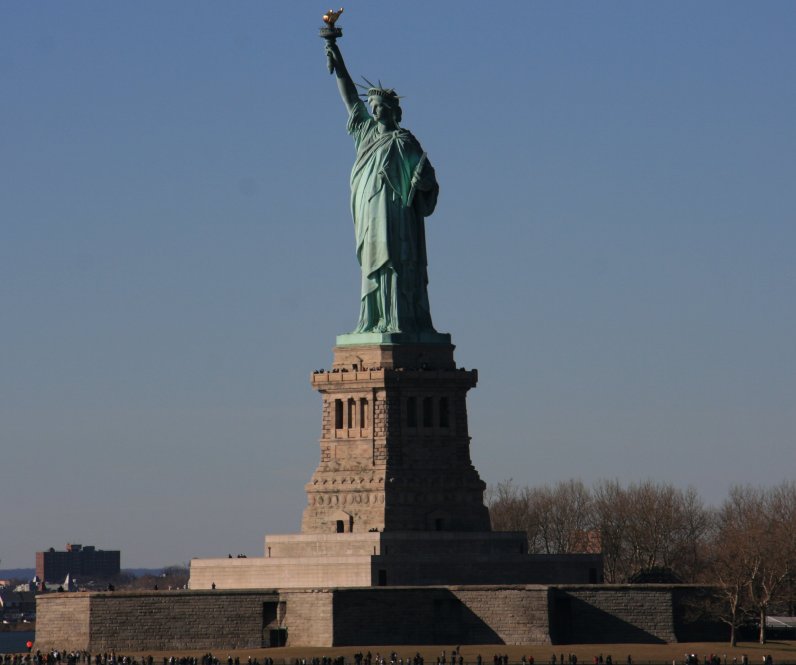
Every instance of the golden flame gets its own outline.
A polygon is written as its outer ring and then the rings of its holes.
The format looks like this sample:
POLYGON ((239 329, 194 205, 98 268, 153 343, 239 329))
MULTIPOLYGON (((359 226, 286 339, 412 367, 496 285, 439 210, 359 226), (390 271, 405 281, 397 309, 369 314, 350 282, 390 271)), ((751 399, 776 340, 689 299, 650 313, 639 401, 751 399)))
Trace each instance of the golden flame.
POLYGON ((344 11, 342 7, 338 11, 334 11, 330 9, 327 13, 323 15, 323 21, 331 27, 333 27, 339 17, 344 11))

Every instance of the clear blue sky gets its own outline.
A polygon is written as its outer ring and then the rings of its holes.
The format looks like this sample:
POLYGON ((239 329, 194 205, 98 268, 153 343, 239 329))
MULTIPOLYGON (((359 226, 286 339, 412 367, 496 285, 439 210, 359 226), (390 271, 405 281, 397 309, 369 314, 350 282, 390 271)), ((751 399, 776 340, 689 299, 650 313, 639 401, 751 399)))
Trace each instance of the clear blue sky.
MULTIPOLYGON (((230 553, 261 555, 263 534, 298 532, 306 482, 317 463, 321 401, 308 384, 311 370, 330 366, 335 335, 353 329, 358 309, 358 275, 348 203, 348 177, 354 153, 317 31, 326 3, 233 1, 0 3, 0 557, 3 567, 33 566, 35 550, 76 542, 123 550, 123 566, 157 566, 230 553)), ((796 459, 796 2, 698 2, 358 2, 346 2, 341 46, 352 73, 378 79, 405 95, 403 124, 419 137, 437 170, 442 189, 436 214, 428 222, 431 308, 437 328, 452 333, 459 364, 480 369, 480 382, 469 398, 473 461, 488 484, 509 478, 530 485, 569 479, 659 480, 697 488, 708 503, 720 503, 731 483, 771 484, 794 477, 796 459)))

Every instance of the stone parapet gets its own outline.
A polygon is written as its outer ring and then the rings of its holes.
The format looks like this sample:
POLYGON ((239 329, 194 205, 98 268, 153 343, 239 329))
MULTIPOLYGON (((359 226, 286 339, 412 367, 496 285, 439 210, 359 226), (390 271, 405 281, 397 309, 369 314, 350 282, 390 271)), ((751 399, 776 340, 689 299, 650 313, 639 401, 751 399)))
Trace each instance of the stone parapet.
POLYGON ((271 534, 265 536, 265 557, 278 558, 293 557, 298 558, 336 556, 364 556, 368 557, 379 553, 381 549, 381 533, 376 532, 331 534, 299 534, 277 535, 271 534))
POLYGON ((387 531, 343 534, 308 534, 266 535, 265 540, 265 552, 267 557, 277 558, 282 557, 342 556, 401 556, 413 558, 442 557, 448 560, 456 558, 463 559, 470 555, 495 556, 518 555, 525 559, 526 534, 522 532, 404 532, 387 531))
POLYGON ((452 369, 456 367, 453 356, 454 345, 450 344, 448 339, 448 343, 437 344, 419 343, 338 345, 334 349, 334 359, 333 368, 338 369, 356 370, 381 368, 388 369, 404 368, 409 369, 452 369))
POLYGON ((413 555, 387 555, 373 558, 374 580, 381 580, 383 584, 403 586, 430 585, 467 585, 546 584, 566 582, 577 583, 588 583, 591 578, 599 578, 602 562, 600 555, 533 555, 511 554, 468 554, 458 558, 438 553, 423 552, 413 555))
POLYGON ((519 532, 373 532, 369 533, 270 535, 265 538, 265 557, 205 559, 191 560, 190 589, 233 589, 280 588, 402 586, 460 584, 527 584, 600 582, 602 573, 602 560, 599 554, 531 555, 526 554, 526 535, 519 532))
POLYGON ((271 558, 254 557, 238 559, 195 559, 191 561, 189 586, 192 590, 203 589, 227 589, 322 588, 332 586, 350 586, 355 587, 370 586, 373 581, 371 556, 318 556, 271 558))
POLYGON ((443 388, 447 382, 452 387, 462 387, 468 389, 476 385, 479 372, 475 369, 469 370, 452 368, 447 370, 431 370, 377 369, 341 371, 322 371, 314 372, 311 376, 311 382, 314 388, 320 391, 333 388, 337 390, 342 385, 355 389, 370 388, 406 384, 436 382, 443 388))

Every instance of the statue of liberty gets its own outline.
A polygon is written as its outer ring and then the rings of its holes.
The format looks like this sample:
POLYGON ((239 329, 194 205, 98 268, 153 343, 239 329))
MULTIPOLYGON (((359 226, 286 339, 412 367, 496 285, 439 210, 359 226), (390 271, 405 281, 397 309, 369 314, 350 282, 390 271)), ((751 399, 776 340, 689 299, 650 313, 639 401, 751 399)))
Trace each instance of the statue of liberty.
POLYGON ((394 90, 368 83, 363 94, 371 109, 370 114, 347 70, 334 36, 340 36, 342 32, 324 17, 336 34, 331 37, 325 34, 329 69, 335 73, 340 94, 349 115, 347 129, 354 141, 356 156, 351 175, 351 208, 354 224, 357 257, 361 267, 361 298, 359 318, 355 333, 434 333, 427 291, 427 257, 423 219, 434 212, 439 189, 434 171, 417 139, 400 125, 402 113, 398 96, 394 90))

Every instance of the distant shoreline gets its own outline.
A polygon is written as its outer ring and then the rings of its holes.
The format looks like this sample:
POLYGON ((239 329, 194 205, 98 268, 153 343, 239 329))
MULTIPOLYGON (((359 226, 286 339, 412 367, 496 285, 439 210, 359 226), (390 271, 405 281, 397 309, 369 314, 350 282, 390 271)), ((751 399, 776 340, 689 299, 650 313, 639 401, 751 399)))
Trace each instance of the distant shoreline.
POLYGON ((0 632, 6 633, 11 632, 35 632, 35 622, 27 623, 20 622, 13 624, 4 624, 0 623, 0 632))

